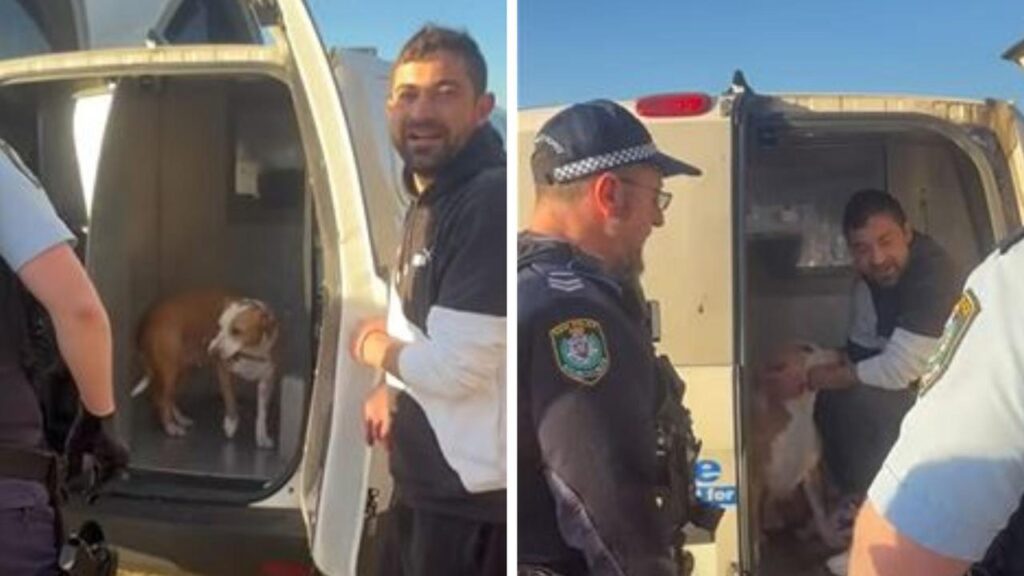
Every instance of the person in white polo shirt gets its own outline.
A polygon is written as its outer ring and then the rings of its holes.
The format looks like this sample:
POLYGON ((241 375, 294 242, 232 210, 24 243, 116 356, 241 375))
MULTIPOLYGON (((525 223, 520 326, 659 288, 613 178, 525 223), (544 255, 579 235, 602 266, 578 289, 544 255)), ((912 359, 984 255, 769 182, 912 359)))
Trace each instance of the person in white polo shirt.
POLYGON ((856 521, 850 569, 851 576, 962 576, 970 567, 972 575, 998 576, 1024 573, 1023 523, 1018 512, 1024 490, 1024 265, 1024 230, 1006 241, 974 270, 945 328, 940 345, 921 381, 918 403, 906 416, 898 439, 870 487, 867 500, 856 521))

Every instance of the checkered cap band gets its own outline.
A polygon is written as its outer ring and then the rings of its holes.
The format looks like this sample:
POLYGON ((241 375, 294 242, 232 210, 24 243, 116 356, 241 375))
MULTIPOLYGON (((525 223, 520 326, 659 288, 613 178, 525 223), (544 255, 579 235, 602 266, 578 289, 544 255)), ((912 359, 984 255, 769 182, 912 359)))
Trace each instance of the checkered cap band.
POLYGON ((578 160, 556 168, 552 172, 552 178, 557 183, 566 183, 593 174, 626 165, 642 162, 653 157, 658 153, 654 143, 649 143, 578 160))

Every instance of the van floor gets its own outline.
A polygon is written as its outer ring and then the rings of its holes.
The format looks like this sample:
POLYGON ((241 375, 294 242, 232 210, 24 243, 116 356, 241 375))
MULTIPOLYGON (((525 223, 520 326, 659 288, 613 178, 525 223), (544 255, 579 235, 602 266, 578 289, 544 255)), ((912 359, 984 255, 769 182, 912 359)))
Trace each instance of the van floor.
POLYGON ((841 551, 830 549, 816 539, 806 540, 801 540, 792 532, 772 534, 762 543, 761 566, 757 576, 833 576, 825 565, 826 560, 841 551))
MULTIPOLYGON (((170 437, 164 432, 148 399, 133 399, 132 427, 130 441, 132 468, 143 470, 229 478, 243 478, 265 480, 274 478, 280 474, 293 454, 291 450, 280 452, 280 446, 268 450, 256 448, 254 437, 255 398, 239 397, 240 424, 234 438, 228 439, 222 430, 223 406, 219 396, 193 395, 179 400, 180 409, 195 422, 184 437, 170 437)), ((270 418, 269 426, 274 437, 275 422, 270 418)))

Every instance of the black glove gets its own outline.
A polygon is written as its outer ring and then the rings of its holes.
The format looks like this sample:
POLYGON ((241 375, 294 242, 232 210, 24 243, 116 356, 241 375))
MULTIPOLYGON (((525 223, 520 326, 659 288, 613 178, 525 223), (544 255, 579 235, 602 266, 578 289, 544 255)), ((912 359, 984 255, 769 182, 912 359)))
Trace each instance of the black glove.
POLYGON ((85 472, 83 493, 88 501, 94 500, 100 488, 126 467, 129 457, 128 450, 117 436, 113 414, 98 418, 82 408, 75 419, 68 434, 65 450, 68 466, 68 475, 69 485, 78 485, 77 478, 85 472))

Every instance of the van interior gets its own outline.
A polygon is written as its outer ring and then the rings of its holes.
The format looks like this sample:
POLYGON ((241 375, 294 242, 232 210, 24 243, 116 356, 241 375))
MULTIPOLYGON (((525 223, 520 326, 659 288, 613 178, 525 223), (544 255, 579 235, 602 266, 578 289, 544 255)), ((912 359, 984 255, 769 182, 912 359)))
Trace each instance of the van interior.
POLYGON ((187 489, 191 497, 257 499, 289 476, 299 459, 313 368, 318 310, 318 239, 305 174, 306 160, 291 98, 285 85, 263 77, 138 76, 16 85, 0 88, 0 136, 12 145, 40 179, 62 219, 78 238, 76 247, 108 308, 114 336, 114 372, 119 430, 131 447, 131 476, 118 489, 172 497, 187 489), (222 432, 223 404, 212 365, 185 372, 178 386, 178 405, 195 423, 183 438, 165 435, 146 391, 134 398, 129 394, 143 375, 136 348, 136 335, 144 313, 160 300, 187 290, 216 288, 269 303, 279 323, 280 364, 270 407, 269 428, 276 447, 262 450, 255 445, 256 384, 235 379, 241 423, 232 440, 222 432))
MULTIPOLYGON (((968 271, 993 247, 993 226, 986 198, 998 197, 999 192, 985 189, 982 171, 994 169, 973 157, 960 129, 921 117, 882 120, 876 117, 810 115, 796 110, 794 114, 754 114, 742 146, 748 168, 743 175, 740 220, 743 255, 740 279, 743 363, 755 367, 774 343, 800 339, 835 348, 845 347, 850 289, 855 278, 843 235, 841 220, 846 201, 857 189, 872 188, 887 190, 898 198, 914 228, 933 237, 952 257, 961 270, 968 271)), ((813 576, 829 574, 823 562, 838 551, 829 550, 815 538, 804 540, 789 532, 763 536, 757 527, 751 529, 755 565, 762 576, 813 576)), ((749 391, 754 384, 750 378, 743 384, 749 391)))

